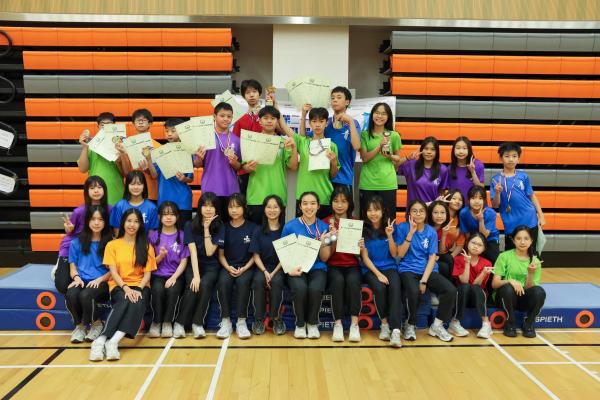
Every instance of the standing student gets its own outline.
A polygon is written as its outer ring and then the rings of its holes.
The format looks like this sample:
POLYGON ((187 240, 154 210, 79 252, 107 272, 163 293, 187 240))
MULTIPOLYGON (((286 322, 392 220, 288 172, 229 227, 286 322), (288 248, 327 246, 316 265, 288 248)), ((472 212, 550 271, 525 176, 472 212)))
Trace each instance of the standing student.
POLYGON ((479 160, 474 157, 472 144, 468 137, 464 136, 460 136, 454 141, 451 152, 451 163, 449 167, 449 174, 448 185, 449 189, 459 189, 463 196, 466 197, 469 189, 474 186, 479 186, 484 187, 484 164, 479 160))
POLYGON ((180 214, 176 204, 166 200, 160 206, 158 212, 160 223, 157 231, 152 231, 148 236, 149 241, 153 248, 156 255, 157 270, 152 273, 151 282, 153 321, 149 330, 149 336, 153 338, 160 337, 173 337, 173 322, 175 318, 177 308, 184 284, 183 274, 188 263, 189 249, 184 243, 184 234, 180 227, 180 214))
POLYGON ((235 282, 237 292, 236 307, 237 322, 236 327, 236 333, 239 339, 248 339, 251 335, 246 321, 250 299, 250 293, 254 270, 254 260, 250 248, 252 238, 256 225, 245 219, 246 209, 246 203, 245 198, 242 194, 236 193, 229 198, 228 206, 229 220, 225 228, 225 242, 223 247, 219 248, 219 261, 222 267, 217 283, 217 294, 221 310, 221 325, 216 337, 224 339, 232 334, 232 328, 230 308, 232 289, 235 282))
POLYGON ((408 222, 404 222, 398 225, 394 233, 395 242, 398 246, 398 256, 402 258, 399 264, 400 277, 408 311, 408 318, 404 333, 404 340, 416 340, 415 326, 417 308, 420 294, 424 294, 428 289, 438 297, 439 303, 436 317, 428 332, 432 336, 437 337, 443 341, 448 342, 453 340, 453 336, 446 331, 443 324, 450 321, 456 297, 456 289, 451 282, 438 273, 437 256, 437 233, 431 226, 426 224, 426 204, 420 200, 414 200, 408 204, 408 222))
POLYGON ((376 103, 370 112, 368 129, 361 133, 361 148, 360 152, 363 163, 361 169, 359 182, 361 211, 370 196, 378 195, 383 199, 387 215, 395 215, 396 209, 396 192, 398 188, 396 171, 401 160, 400 151, 402 145, 400 136, 394 129, 394 121, 392 111, 387 103, 376 103))
POLYGON ((150 300, 150 291, 149 284, 152 271, 156 270, 156 262, 153 248, 148 242, 141 212, 135 208, 130 208, 124 212, 121 220, 118 238, 108 243, 105 250, 103 262, 109 268, 111 277, 108 283, 112 305, 112 309, 101 334, 92 344, 89 359, 91 361, 102 361, 106 355, 107 360, 120 360, 118 345, 122 337, 135 338, 150 300))
POLYGON ((282 211, 284 215, 287 202, 286 168, 292 171, 296 171, 298 167, 298 154, 295 141, 293 139, 294 133, 287 125, 276 108, 272 106, 266 106, 259 111, 260 122, 263 134, 276 135, 277 127, 291 137, 280 138, 282 145, 273 164, 269 165, 259 164, 254 160, 243 160, 242 168, 249 172, 247 195, 249 218, 252 222, 258 225, 262 223, 264 212, 263 200, 270 195, 277 195, 283 202, 284 209, 282 211))
POLYGON ((487 207, 487 200, 486 191, 483 187, 477 186, 473 186, 468 193, 468 200, 469 204, 461 210, 459 215, 460 225, 460 229, 467 234, 478 232, 482 233, 486 238, 486 249, 483 256, 494 264, 499 254, 499 231, 496 225, 496 212, 491 208, 487 207))
POLYGON ((409 203, 415 200, 420 200, 426 203, 431 202, 439 197, 448 187, 448 174, 447 167, 440 163, 439 143, 436 138, 430 136, 425 138, 421 143, 419 151, 411 153, 407 157, 400 160, 401 165, 398 172, 406 178, 407 190, 407 202, 409 203))
POLYGON ((515 248, 501 253, 494 265, 492 286, 495 290, 495 298, 497 306, 503 308, 508 316, 503 332, 505 336, 516 337, 516 320, 514 310, 526 311, 526 316, 523 323, 522 330, 523 337, 534 338, 536 334, 534 326, 535 320, 544 304, 546 296, 545 290, 540 286, 541 276, 541 261, 534 256, 533 239, 531 231, 524 224, 515 228, 512 240, 514 241, 515 248))
POLYGON ((456 308, 454 317, 450 323, 449 331, 456 336, 467 336, 468 332, 462 327, 460 323, 466 307, 475 307, 482 320, 482 326, 476 336, 487 340, 493 333, 490 322, 487 316, 487 283, 493 268, 490 261, 481 256, 485 249, 486 243, 485 237, 481 233, 477 232, 470 235, 465 244, 465 248, 454 260, 452 275, 458 291, 456 308))
POLYGON ((322 218, 331 214, 330 197, 333 190, 332 180, 338 173, 339 169, 337 145, 332 140, 330 149, 323 146, 322 141, 324 137, 324 130, 327 123, 328 115, 328 111, 324 108, 311 108, 310 105, 304 105, 300 122, 299 134, 295 136, 296 145, 300 159, 297 178, 296 195, 298 209, 297 210, 297 216, 302 212, 299 210, 300 200, 300 196, 304 193, 310 191, 314 191, 319 198, 318 218, 322 218), (309 170, 309 158, 320 155, 324 151, 330 161, 329 168, 320 170, 309 170), (306 114, 310 108, 309 123, 313 134, 312 138, 306 137, 305 126, 306 114), (316 143, 311 150, 311 143, 316 143))
POLYGON ((259 271, 255 271, 252 284, 254 312, 255 321, 252 327, 253 332, 258 335, 264 333, 265 327, 264 320, 266 315, 265 288, 269 288, 269 316, 272 322, 273 332, 277 335, 285 335, 286 327, 281 317, 281 308, 285 279, 281 264, 273 245, 273 241, 280 239, 285 219, 283 200, 275 194, 265 197, 263 204, 263 223, 255 228, 249 250, 253 253, 254 262, 259 271))
POLYGON ((439 273, 447 279, 451 280, 453 264, 453 258, 448 252, 442 253, 440 249, 442 238, 447 237, 447 233, 450 228, 450 212, 447 204, 441 200, 436 200, 429 204, 427 211, 427 221, 429 225, 433 227, 436 231, 438 239, 438 263, 439 273))
POLYGON ((374 196, 366 200, 365 207, 360 211, 364 222, 364 246, 361 250, 362 270, 365 280, 374 293, 374 301, 381 323, 380 340, 389 341, 392 347, 401 347, 401 322, 402 306, 401 283, 396 264, 397 247, 393 238, 394 224, 387 216, 382 197, 374 196))
POLYGON ((124 198, 115 205, 110 215, 110 224, 115 230, 115 234, 118 235, 117 229, 120 225, 120 222, 126 210, 134 208, 139 210, 143 218, 144 227, 148 230, 154 230, 158 228, 157 208, 155 204, 148 200, 148 189, 145 176, 141 171, 135 170, 128 173, 125 182, 125 189, 124 198))
POLYGON ((211 298, 216 285, 221 268, 218 259, 218 247, 224 245, 225 228, 220 217, 217 213, 219 201, 215 193, 204 191, 199 199, 196 214, 193 220, 185 225, 184 244, 189 247, 191 266, 187 268, 185 272, 186 284, 181 308, 174 325, 173 333, 175 338, 185 338, 185 326, 192 322, 192 332, 195 339, 206 337, 204 326, 206 316, 211 298))
POLYGON ((304 192, 299 197, 301 215, 285 224, 281 236, 283 237, 294 234, 322 241, 319 254, 309 272, 302 272, 299 268, 288 273, 287 281, 292 293, 293 310, 296 318, 295 325, 294 337, 298 339, 316 339, 320 338, 319 325, 319 313, 327 278, 327 267, 326 263, 331 253, 330 247, 324 245, 325 239, 331 237, 327 224, 317 218, 319 207, 319 196, 314 192, 304 192))
POLYGON ((228 221, 227 205, 229 196, 240 191, 237 173, 240 169, 241 151, 240 138, 231 132, 229 128, 233 117, 233 108, 229 104, 222 102, 216 105, 214 110, 215 126, 215 135, 217 146, 215 149, 207 150, 202 146, 198 149, 194 162, 194 166, 203 168, 201 183, 202 191, 213 192, 218 196, 219 200, 217 212, 224 221, 228 221))
POLYGON ((491 185, 493 189, 490 194, 493 207, 499 210, 504 227, 504 232, 507 237, 505 241, 505 251, 514 248, 514 241, 509 239, 513 237, 516 226, 525 225, 531 230, 533 241, 533 248, 536 249, 538 232, 538 227, 545 225, 545 218, 539 202, 534 192, 527 174, 523 171, 516 169, 522 152, 521 148, 517 143, 507 142, 501 144, 497 150, 503 165, 502 171, 493 176, 491 185))
POLYGON ((54 273, 54 278, 55 286, 58 292, 64 295, 69 285, 72 281, 70 275, 69 250, 71 242, 82 232, 85 226, 84 218, 87 209, 93 205, 99 205, 110 213, 111 207, 107 204, 108 192, 106 184, 102 178, 97 176, 89 176, 84 183, 83 191, 84 203, 75 209, 69 217, 63 215, 63 222, 65 234, 60 243, 58 257, 54 273))
POLYGON ((72 280, 68 287, 65 297, 67 308, 72 316, 75 329, 71 334, 71 343, 80 343, 85 340, 91 342, 99 336, 102 330, 102 325, 96 303, 106 301, 108 297, 108 281, 110 274, 102 262, 105 246, 112 238, 112 233, 108 221, 108 210, 100 205, 92 205, 86 209, 83 229, 77 238, 72 241, 69 250, 70 276, 72 280))
MULTIPOLYGON (((327 262, 327 278, 331 296, 332 313, 335 322, 332 337, 333 342, 344 342, 342 319, 344 312, 344 306, 347 305, 351 320, 349 335, 349 342, 360 342, 361 338, 358 323, 358 318, 362 307, 361 302, 361 273, 357 255, 337 252, 335 240, 331 244, 331 254, 327 262)), ((330 230, 338 231, 341 218, 352 219, 354 204, 351 192, 344 186, 335 187, 331 196, 331 202, 333 214, 323 219, 324 222, 329 224, 330 230)))
MULTIPOLYGON (((96 153, 89 150, 89 143, 90 139, 89 130, 84 130, 78 140, 82 147, 77 163, 80 172, 89 174, 89 176, 99 176, 106 182, 108 199, 108 204, 113 205, 120 200, 124 189, 123 183, 123 179, 129 171, 129 162, 127 158, 123 156, 125 152, 121 144, 114 145, 119 154, 117 160, 113 162, 105 159, 96 153)), ((104 112, 99 114, 96 120, 97 126, 100 131, 106 124, 115 124, 115 117, 112 113, 104 112)))
MULTIPOLYGON (((193 180, 193 173, 183 173, 178 171, 176 175, 167 180, 157 164, 152 162, 151 155, 149 152, 146 157, 148 162, 150 175, 154 178, 158 180, 158 205, 160 206, 163 202, 168 201, 175 203, 178 208, 181 221, 186 222, 191 220, 192 216, 192 192, 189 185, 193 180)), ((181 142, 175 127, 184 121, 178 118, 172 118, 165 121, 165 138, 168 143, 181 142)))

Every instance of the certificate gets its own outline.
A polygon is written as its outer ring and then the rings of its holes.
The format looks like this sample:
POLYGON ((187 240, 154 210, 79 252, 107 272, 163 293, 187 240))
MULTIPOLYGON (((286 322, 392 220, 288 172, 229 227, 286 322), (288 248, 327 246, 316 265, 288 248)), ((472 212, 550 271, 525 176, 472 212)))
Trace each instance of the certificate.
POLYGON ((308 171, 329 169, 331 164, 329 159, 327 156, 327 150, 329 150, 331 146, 331 139, 327 138, 321 139, 314 139, 309 142, 309 160, 308 171))
POLYGON ((107 160, 112 162, 116 161, 119 155, 115 147, 116 143, 124 141, 126 137, 126 124, 107 124, 88 142, 89 150, 96 153, 107 160))
POLYGON ((302 76, 288 82, 285 86, 288 91, 289 98, 300 111, 303 105, 308 103, 315 107, 328 107, 330 99, 330 83, 325 79, 314 77, 302 76))
POLYGON ((240 117, 246 113, 247 105, 243 97, 234 95, 228 90, 219 95, 215 96, 215 99, 210 103, 215 107, 219 102, 224 102, 231 105, 233 109, 233 115, 232 124, 236 122, 240 117), (245 103, 245 106, 239 103, 245 103))
POLYGON ((358 243, 363 236, 363 220, 357 220, 341 218, 339 221, 339 226, 337 235, 336 252, 354 254, 360 254, 360 251, 358 243))
POLYGON ((297 238, 296 234, 292 234, 274 241, 272 242, 275 250, 282 266, 283 271, 287 273, 300 265, 296 261, 296 248, 297 238))
POLYGON ((168 143, 152 150, 152 159, 158 166, 161 172, 166 179, 168 179, 176 175, 177 172, 186 173, 193 173, 193 169, 192 158, 188 152, 181 143, 177 142, 168 143))
POLYGON ((296 265, 300 265, 302 272, 309 272, 313 266, 319 254, 321 246, 321 241, 311 238, 305 236, 299 235, 294 255, 296 265))
POLYGON ((180 124, 175 127, 182 144, 189 154, 192 154, 196 152, 200 146, 204 146, 205 150, 216 149, 216 144, 214 130, 214 116, 203 116, 201 117, 192 117, 190 120, 180 124))
POLYGON ((278 153, 282 146, 282 136, 270 135, 244 130, 242 128, 240 137, 241 139, 241 154, 243 162, 256 161, 260 164, 267 165, 272 165, 275 161, 278 153))
POLYGON ((140 162, 146 160, 146 155, 150 155, 150 151, 154 148, 152 140, 150 133, 142 133, 127 138, 123 141, 123 145, 133 167, 136 168, 140 162))

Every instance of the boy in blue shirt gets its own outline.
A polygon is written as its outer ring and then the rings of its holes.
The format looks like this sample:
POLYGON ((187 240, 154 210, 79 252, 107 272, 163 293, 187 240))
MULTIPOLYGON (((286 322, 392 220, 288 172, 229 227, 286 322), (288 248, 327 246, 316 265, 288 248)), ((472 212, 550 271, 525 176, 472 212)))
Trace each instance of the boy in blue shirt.
POLYGON ((521 170, 516 170, 522 151, 519 144, 512 142, 506 142, 499 145, 498 153, 503 166, 502 172, 498 173, 492 177, 490 194, 492 202, 492 207, 499 209, 504 228, 505 238, 505 251, 515 248, 512 238, 514 230, 518 225, 526 225, 530 230, 534 248, 536 248, 538 232, 538 227, 545 225, 545 218, 539 202, 532 188, 527 174, 521 170))

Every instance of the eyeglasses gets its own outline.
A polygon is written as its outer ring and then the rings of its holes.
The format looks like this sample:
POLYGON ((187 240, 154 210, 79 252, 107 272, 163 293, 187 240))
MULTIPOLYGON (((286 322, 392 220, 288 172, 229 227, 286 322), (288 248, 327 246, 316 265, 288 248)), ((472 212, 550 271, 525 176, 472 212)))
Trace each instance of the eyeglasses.
POLYGON ((374 112, 373 115, 376 116, 387 116, 387 113, 385 112, 374 112))
POLYGON ((410 214, 416 215, 420 215, 425 214, 425 210, 423 209, 414 209, 410 211, 410 214))
POLYGON ((138 119, 134 120, 134 123, 148 123, 149 121, 148 119, 142 118, 140 119, 138 119))

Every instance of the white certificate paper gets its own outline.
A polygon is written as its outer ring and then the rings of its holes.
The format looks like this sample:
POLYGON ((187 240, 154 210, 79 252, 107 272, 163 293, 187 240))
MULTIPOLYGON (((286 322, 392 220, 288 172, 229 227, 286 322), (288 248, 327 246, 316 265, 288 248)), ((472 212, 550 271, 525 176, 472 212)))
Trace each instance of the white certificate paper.
POLYGON ((305 236, 299 235, 298 240, 296 246, 295 256, 296 264, 301 267, 302 272, 309 272, 313 266, 318 257, 321 246, 321 241, 311 238, 305 236))
POLYGON ((223 102, 231 105, 233 109, 233 115, 232 124, 234 124, 241 116, 245 114, 247 108, 247 104, 243 97, 234 95, 228 90, 219 95, 215 96, 215 99, 210 103, 215 107, 218 103, 223 102), (246 104, 245 106, 241 104, 240 103, 246 104))
POLYGON ((193 173, 193 169, 192 158, 182 144, 178 142, 174 142, 172 143, 168 143, 152 150, 152 159, 158 166, 161 172, 166 179, 170 179, 171 177, 175 176, 177 172, 186 173, 193 173))
POLYGON ((272 242, 281 264, 284 272, 288 273, 299 265, 295 260, 295 254, 296 248, 297 238, 296 234, 292 234, 279 239, 272 242))
POLYGON ((330 93, 330 83, 325 79, 316 77, 302 76, 288 82, 285 86, 288 91, 289 97, 297 109, 301 110, 304 104, 310 104, 314 107, 323 107, 328 108, 331 94, 330 93))
POLYGON ((256 161, 260 164, 267 165, 272 165, 275 161, 282 144, 282 136, 270 135, 244 130, 242 128, 240 137, 241 139, 241 153, 243 162, 256 161))
POLYGON ((200 146, 204 146, 205 150, 216 149, 216 143, 214 131, 214 116, 203 116, 201 117, 192 117, 190 120, 180 124, 175 127, 182 144, 189 154, 192 154, 196 152, 200 146))
POLYGON ((151 137, 150 133, 141 133, 127 138, 123 141, 123 145, 125 149, 132 165, 135 169, 141 161, 146 160, 145 153, 150 151, 154 148, 151 137))
POLYGON ((339 222, 339 226, 337 235, 336 252, 354 254, 360 254, 360 250, 358 244, 359 240, 362 238, 363 228, 363 220, 357 220, 341 218, 339 222))
POLYGON ((109 161, 115 162, 118 157, 118 152, 115 147, 116 143, 124 141, 126 137, 126 124, 107 124, 88 142, 89 150, 94 152, 109 161))
POLYGON ((310 171, 317 170, 330 169, 330 161, 327 155, 327 150, 329 150, 331 146, 331 139, 327 138, 321 139, 314 139, 309 142, 309 159, 308 170, 310 171))

